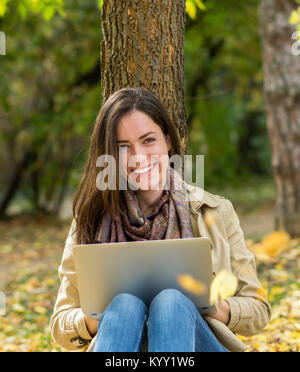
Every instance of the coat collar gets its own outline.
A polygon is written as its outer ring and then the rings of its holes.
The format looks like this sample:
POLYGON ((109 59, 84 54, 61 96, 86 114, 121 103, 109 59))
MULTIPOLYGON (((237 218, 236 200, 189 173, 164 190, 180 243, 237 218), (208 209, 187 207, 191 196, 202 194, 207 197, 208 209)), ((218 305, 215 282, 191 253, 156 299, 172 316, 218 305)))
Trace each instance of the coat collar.
POLYGON ((198 187, 185 183, 185 186, 189 194, 189 198, 191 210, 193 212, 198 212, 202 206, 206 205, 212 208, 215 208, 220 205, 221 201, 219 197, 210 193, 206 191, 202 188, 198 187))

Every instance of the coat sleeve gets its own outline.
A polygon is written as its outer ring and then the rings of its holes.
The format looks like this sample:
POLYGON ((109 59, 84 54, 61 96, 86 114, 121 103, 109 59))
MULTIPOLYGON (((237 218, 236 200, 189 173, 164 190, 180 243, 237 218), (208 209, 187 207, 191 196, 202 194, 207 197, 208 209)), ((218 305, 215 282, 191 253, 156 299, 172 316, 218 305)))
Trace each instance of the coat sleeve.
POLYGON ((253 253, 247 249, 244 234, 241 228, 239 219, 232 204, 228 199, 224 199, 223 203, 222 212, 225 227, 228 241, 230 245, 230 250, 232 271, 236 276, 238 280, 238 287, 235 296, 226 299, 230 306, 231 314, 231 318, 228 327, 235 333, 245 336, 250 336, 258 333, 264 329, 270 320, 271 314, 271 307, 267 300, 262 294, 261 286, 257 278, 256 263, 253 253))
POLYGON ((59 345, 66 349, 75 350, 85 349, 92 339, 92 338, 88 331, 85 323, 84 316, 80 306, 79 295, 77 287, 77 283, 73 253, 73 247, 76 243, 75 232, 75 219, 73 219, 67 240, 66 241, 61 264, 58 269, 59 277, 61 282, 53 314, 50 320, 50 329, 52 337, 59 345))

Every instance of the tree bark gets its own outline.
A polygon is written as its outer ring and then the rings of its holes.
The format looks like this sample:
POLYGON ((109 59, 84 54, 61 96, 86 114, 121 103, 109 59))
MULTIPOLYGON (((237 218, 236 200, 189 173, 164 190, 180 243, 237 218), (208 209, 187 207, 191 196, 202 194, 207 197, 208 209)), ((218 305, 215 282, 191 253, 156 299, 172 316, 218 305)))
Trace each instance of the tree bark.
POLYGON ((267 114, 267 124, 272 153, 272 168, 275 179, 277 191, 275 229, 284 229, 293 236, 300 236, 300 56, 295 56, 292 52, 292 45, 296 42, 291 38, 296 28, 289 24, 290 13, 298 7, 295 0, 263 0, 260 7, 260 20, 265 82, 264 87, 265 103, 267 114))
POLYGON ((104 0, 102 12, 102 32, 103 36, 101 50, 101 68, 102 102, 106 101, 109 96, 119 89, 126 87, 142 87, 149 90, 159 98, 168 110, 169 115, 176 125, 179 131, 184 149, 186 149, 187 141, 187 128, 184 98, 184 38, 186 17, 185 10, 185 0, 145 0, 141 1, 133 0, 122 1, 118 0, 104 0))

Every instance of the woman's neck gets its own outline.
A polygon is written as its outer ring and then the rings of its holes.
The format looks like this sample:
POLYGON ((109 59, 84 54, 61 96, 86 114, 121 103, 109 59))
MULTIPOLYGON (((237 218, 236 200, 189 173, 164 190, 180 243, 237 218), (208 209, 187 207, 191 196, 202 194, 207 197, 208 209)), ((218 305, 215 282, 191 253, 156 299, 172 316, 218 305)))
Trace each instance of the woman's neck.
POLYGON ((146 214, 151 211, 151 210, 158 202, 163 192, 163 190, 141 190, 137 191, 137 196, 139 204, 140 209, 143 214, 146 214))

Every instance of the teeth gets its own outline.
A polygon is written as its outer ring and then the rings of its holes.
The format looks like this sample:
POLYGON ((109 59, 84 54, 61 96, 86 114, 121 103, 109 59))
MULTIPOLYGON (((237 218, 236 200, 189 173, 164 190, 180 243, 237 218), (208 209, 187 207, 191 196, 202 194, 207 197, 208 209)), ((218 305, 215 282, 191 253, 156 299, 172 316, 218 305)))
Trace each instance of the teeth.
POLYGON ((134 170, 133 172, 138 174, 142 174, 146 173, 153 168, 155 164, 151 165, 150 167, 139 169, 134 170))

